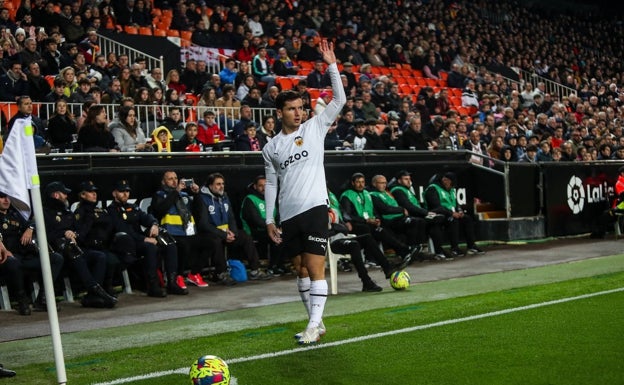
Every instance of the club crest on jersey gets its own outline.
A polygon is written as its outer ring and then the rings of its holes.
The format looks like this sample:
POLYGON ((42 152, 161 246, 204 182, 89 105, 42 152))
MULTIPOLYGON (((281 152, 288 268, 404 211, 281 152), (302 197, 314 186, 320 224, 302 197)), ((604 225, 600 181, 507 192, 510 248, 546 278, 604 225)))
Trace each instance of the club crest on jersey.
POLYGON ((298 136, 294 138, 295 145, 299 147, 303 145, 303 138, 300 136, 298 136))

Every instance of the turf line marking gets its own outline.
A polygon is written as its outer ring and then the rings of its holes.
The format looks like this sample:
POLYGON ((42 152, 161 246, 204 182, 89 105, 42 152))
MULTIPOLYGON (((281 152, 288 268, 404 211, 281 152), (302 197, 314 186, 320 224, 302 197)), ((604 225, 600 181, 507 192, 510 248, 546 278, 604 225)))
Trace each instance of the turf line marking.
MULTIPOLYGON (((288 355, 311 350, 344 345, 357 342, 421 330, 491 317, 553 305, 604 295, 611 294, 624 291, 624 287, 609 290, 549 301, 507 309, 443 321, 390 331, 350 338, 338 341, 328 342, 324 342, 319 344, 280 351, 239 358, 225 359, 228 364, 232 364, 288 355)), ((141 380, 152 379, 173 374, 181 374, 188 375, 189 369, 187 367, 165 371, 161 371, 143 375, 123 378, 108 382, 97 383, 92 385, 114 385, 128 383, 141 380)))

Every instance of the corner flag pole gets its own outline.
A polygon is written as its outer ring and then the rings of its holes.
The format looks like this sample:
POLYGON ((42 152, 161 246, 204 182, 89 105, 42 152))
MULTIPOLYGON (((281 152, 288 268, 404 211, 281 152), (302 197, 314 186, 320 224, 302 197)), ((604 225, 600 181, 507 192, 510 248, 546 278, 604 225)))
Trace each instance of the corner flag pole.
MULTIPOLYGON (((38 245, 41 245, 40 250, 40 256, 42 273, 46 298, 47 308, 48 315, 54 352, 54 356, 57 375, 58 384, 63 385, 67 383, 66 371, 65 367, 62 344, 58 316, 57 311, 53 281, 52 277, 47 238, 43 216, 43 211, 41 195, 39 183, 30 190, 33 206, 33 214, 35 222, 38 245)), ((35 179, 39 179, 38 174, 35 179)))
POLYGON ((40 181, 36 162, 32 122, 30 117, 16 119, 8 136, 0 161, 0 192, 4 193, 11 198, 11 203, 25 219, 29 219, 31 212, 31 199, 35 222, 37 239, 40 251, 40 257, 42 273, 47 304, 48 315, 51 332, 58 383, 64 385, 67 381, 58 320, 48 247, 40 189, 40 181), (29 198, 28 189, 32 192, 29 198))

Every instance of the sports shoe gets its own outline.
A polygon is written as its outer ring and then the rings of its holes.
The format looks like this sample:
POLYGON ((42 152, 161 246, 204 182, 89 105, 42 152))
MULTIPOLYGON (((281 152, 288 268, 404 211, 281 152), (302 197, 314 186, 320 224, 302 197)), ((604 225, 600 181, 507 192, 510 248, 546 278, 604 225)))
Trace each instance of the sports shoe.
MULTIPOLYGON (((326 328, 322 320, 321 321, 319 325, 318 324, 319 334, 321 337, 325 335, 326 333, 326 328)), ((302 336, 304 332, 299 332, 294 335, 294 338, 298 340, 301 339, 302 336)))
POLYGON ((217 275, 218 283, 225 286, 231 286, 236 285, 237 282, 230 276, 228 272, 223 272, 217 275))
POLYGON ((314 344, 320 341, 320 335, 319 326, 315 327, 308 328, 302 333, 300 338, 298 339, 298 343, 301 345, 307 345, 314 344))
POLYGON ((186 278, 186 282, 187 282, 196 286, 201 287, 208 287, 208 284, 203 280, 202 276, 198 273, 195 274, 189 273, 186 278))
POLYGON ((468 254, 484 254, 485 252, 481 249, 475 245, 469 247, 467 251, 468 254))
POLYGON ((352 268, 349 260, 345 259, 342 259, 338 261, 338 267, 339 271, 346 272, 351 272, 352 270, 352 268))
POLYGON ((187 289, 187 288, 184 277, 180 275, 178 275, 176 279, 177 286, 183 289, 187 289))
POLYGON ((258 269, 254 270, 251 270, 248 275, 248 276, 250 280, 269 280, 273 278, 272 274, 268 272, 264 272, 258 269))
POLYGON ((381 292, 383 289, 379 286, 373 281, 371 280, 372 281, 365 282, 363 285, 362 291, 365 292, 381 292))
POLYGON ((365 262, 365 266, 367 269, 371 268, 375 268, 380 266, 375 262, 370 260, 366 260, 365 262))
POLYGON ((438 261, 452 260, 454 258, 447 258, 447 256, 443 253, 438 253, 434 255, 434 259, 438 261))
POLYGON ((456 248, 458 249, 451 249, 450 254, 453 258, 457 258, 461 257, 465 255, 461 250, 462 249, 456 248))

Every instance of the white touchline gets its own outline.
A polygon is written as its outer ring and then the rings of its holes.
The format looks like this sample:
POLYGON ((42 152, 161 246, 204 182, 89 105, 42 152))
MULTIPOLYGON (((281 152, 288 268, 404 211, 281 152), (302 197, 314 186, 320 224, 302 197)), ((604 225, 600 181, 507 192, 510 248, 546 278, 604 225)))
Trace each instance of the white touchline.
MULTIPOLYGON (((315 345, 245 357, 229 359, 224 359, 228 364, 232 364, 282 356, 315 349, 319 349, 353 343, 393 335, 405 333, 474 320, 502 315, 527 310, 598 296, 610 294, 624 291, 624 287, 615 289, 544 302, 470 316, 406 328, 356 337, 338 341, 323 343, 315 345)), ((175 374, 188 374, 189 368, 180 368, 174 370, 154 372, 149 374, 119 379, 112 381, 93 384, 94 385, 112 385, 128 383, 141 380, 150 379, 175 374)))

